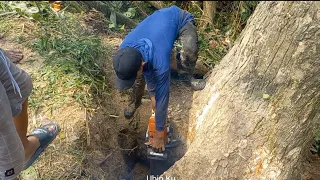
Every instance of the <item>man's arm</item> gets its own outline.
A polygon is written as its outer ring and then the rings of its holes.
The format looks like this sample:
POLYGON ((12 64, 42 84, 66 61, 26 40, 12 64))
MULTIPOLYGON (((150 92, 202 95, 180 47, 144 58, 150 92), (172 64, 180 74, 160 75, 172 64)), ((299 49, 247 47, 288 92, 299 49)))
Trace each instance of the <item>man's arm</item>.
POLYGON ((156 87, 155 92, 156 108, 155 112, 156 122, 156 130, 159 131, 163 131, 166 122, 168 109, 169 97, 170 76, 170 69, 167 70, 167 71, 161 74, 156 76, 156 87))
POLYGON ((152 106, 152 110, 155 111, 156 103, 155 97, 156 83, 154 75, 153 77, 152 75, 151 79, 148 79, 146 78, 148 92, 151 99, 152 106))
POLYGON ((156 130, 154 134, 153 140, 151 143, 153 148, 157 150, 158 151, 163 151, 165 150, 165 146, 163 134, 165 123, 166 123, 168 106, 169 98, 170 73, 170 69, 159 75, 154 75, 150 77, 152 78, 146 78, 147 80, 147 85, 149 93, 149 94, 151 96, 152 106, 153 111, 155 108, 156 130))

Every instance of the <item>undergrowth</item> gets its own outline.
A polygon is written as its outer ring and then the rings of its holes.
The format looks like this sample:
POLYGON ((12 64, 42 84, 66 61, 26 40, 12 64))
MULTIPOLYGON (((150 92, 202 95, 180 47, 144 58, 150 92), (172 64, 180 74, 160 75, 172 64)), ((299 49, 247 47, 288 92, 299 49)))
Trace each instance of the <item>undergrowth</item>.
MULTIPOLYGON (((49 10, 49 3, 40 3, 41 10, 40 14, 41 18, 33 19, 33 24, 32 39, 28 39, 27 34, 22 34, 17 36, 16 41, 31 48, 45 59, 43 67, 39 70, 38 74, 32 74, 34 81, 41 81, 47 83, 40 86, 34 87, 29 102, 31 108, 40 109, 42 100, 54 99, 53 105, 58 106, 64 103, 72 102, 68 98, 70 96, 84 107, 89 108, 93 96, 102 96, 108 92, 107 83, 106 79, 100 66, 100 62, 104 60, 108 47, 104 47, 99 37, 88 30, 82 22, 81 16, 64 11, 60 13, 55 13, 49 10)), ((7 33, 14 25, 10 24, 10 19, 2 18, 0 28, 2 33, 7 33)), ((7 8, 4 10, 10 10, 8 6, 1 6, 7 8)))
POLYGON ((199 24, 203 21, 202 16, 202 2, 198 1, 164 1, 165 8, 175 4, 181 8, 188 11, 193 14, 198 25, 199 45, 199 60, 201 61, 209 67, 212 68, 226 55, 241 32, 245 25, 249 17, 253 12, 259 1, 216 1, 217 6, 214 21, 213 19, 213 24, 209 24, 205 27, 200 27, 199 24))
MULTIPOLYGON (((101 95, 107 92, 106 80, 99 65, 105 54, 106 47, 103 47, 100 39, 95 35, 88 32, 84 27, 80 25, 80 19, 70 14, 63 19, 50 20, 41 22, 41 30, 37 39, 27 42, 27 45, 31 47, 47 60, 45 62, 48 68, 44 68, 42 73, 45 73, 49 78, 48 78, 54 87, 59 78, 59 83, 64 86, 64 89, 69 89, 69 92, 73 92, 73 97, 81 104, 85 107, 89 107, 89 100, 92 98, 90 94, 101 95), (48 69, 53 70, 52 72, 46 70, 48 69), (66 77, 61 79, 62 75, 66 77)), ((42 92, 45 94, 51 94, 55 96, 55 92, 42 92)), ((66 92, 61 93, 65 94, 66 92)))
MULTIPOLYGON (((3 34, 7 40, 29 47, 30 51, 36 52, 34 56, 29 56, 26 62, 36 66, 39 61, 40 67, 36 67, 29 71, 33 82, 33 88, 31 96, 29 96, 30 130, 38 126, 38 121, 33 119, 40 114, 45 115, 51 119, 50 115, 57 114, 56 109, 61 110, 62 107, 66 107, 66 111, 74 110, 69 107, 82 108, 74 112, 81 112, 85 109, 89 117, 94 110, 95 98, 103 99, 110 91, 107 78, 101 68, 101 63, 106 60, 111 51, 110 47, 105 47, 101 39, 89 28, 88 29, 83 21, 83 15, 79 13, 70 13, 66 11, 55 13, 49 9, 49 3, 42 2, 38 4, 42 12, 40 12, 40 18, 31 18, 21 13, 16 13, 9 16, 1 17, 0 22, 0 34, 3 34)), ((22 173, 22 177, 26 179, 57 179, 59 175, 74 171, 67 168, 73 168, 73 166, 81 168, 86 151, 85 141, 87 137, 87 130, 88 126, 85 121, 74 120, 67 116, 59 119, 61 131, 55 141, 39 159, 39 162, 29 168, 22 173), (68 127, 77 121, 75 127, 68 127), (51 157, 56 159, 51 161, 51 157), (32 178, 27 178, 32 175, 32 178)), ((6 12, 15 12, 7 7, 6 12)), ((65 112, 64 112, 59 111, 63 117, 65 112)), ((36 6, 30 2, 29 6, 36 6)), ((74 116, 76 119, 79 115, 74 116)), ((81 176, 80 172, 77 176, 81 176)), ((27 52, 22 52, 26 55, 27 52)))

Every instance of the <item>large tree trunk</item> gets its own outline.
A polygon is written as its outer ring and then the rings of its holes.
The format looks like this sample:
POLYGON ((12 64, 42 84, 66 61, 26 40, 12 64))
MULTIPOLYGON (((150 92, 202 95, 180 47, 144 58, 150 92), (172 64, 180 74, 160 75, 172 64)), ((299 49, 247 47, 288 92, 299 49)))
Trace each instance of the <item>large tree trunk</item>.
POLYGON ((188 150, 183 158, 176 162, 164 175, 180 179, 300 179, 301 162, 309 148, 310 142, 314 137, 316 129, 319 125, 319 117, 320 99, 319 95, 320 85, 320 2, 271 2, 265 1, 260 3, 249 20, 246 27, 231 50, 215 68, 208 80, 207 86, 203 91, 194 93, 194 99, 190 114, 190 130, 188 136, 189 143, 188 150))

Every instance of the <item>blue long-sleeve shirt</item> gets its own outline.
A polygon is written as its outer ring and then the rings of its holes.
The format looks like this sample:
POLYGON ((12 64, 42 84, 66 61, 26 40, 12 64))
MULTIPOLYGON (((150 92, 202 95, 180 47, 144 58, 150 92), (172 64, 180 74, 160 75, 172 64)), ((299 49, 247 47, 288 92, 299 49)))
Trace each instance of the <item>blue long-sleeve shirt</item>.
POLYGON ((124 41, 121 43, 120 48, 131 47, 137 48, 141 53, 146 64, 143 70, 143 74, 146 80, 148 91, 151 96, 155 96, 156 102, 156 109, 155 113, 156 121, 156 129, 160 131, 163 130, 166 122, 168 108, 169 98, 170 72, 170 56, 175 41, 178 37, 179 31, 186 23, 194 19, 194 16, 186 11, 184 11, 174 5, 170 7, 161 9, 156 11, 145 19, 125 37, 124 41))

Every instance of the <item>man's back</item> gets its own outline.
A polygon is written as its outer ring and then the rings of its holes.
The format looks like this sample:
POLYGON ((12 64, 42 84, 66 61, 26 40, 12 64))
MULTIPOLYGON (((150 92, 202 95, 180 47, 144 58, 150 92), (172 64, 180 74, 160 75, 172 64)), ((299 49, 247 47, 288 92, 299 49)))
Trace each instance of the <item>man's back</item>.
MULTIPOLYGON (((170 73, 170 57, 174 42, 179 37, 183 36, 183 30, 193 32, 194 37, 188 39, 193 40, 184 42, 197 46, 197 36, 196 29, 191 22, 194 18, 194 16, 188 12, 181 9, 176 6, 171 6, 171 7, 158 10, 144 20, 131 32, 126 36, 120 47, 114 59, 114 67, 117 74, 117 78, 116 83, 120 89, 130 88, 136 80, 136 76, 141 69, 146 81, 149 94, 155 106, 155 111, 156 127, 157 131, 163 131, 166 122, 169 99, 170 73), (140 63, 141 65, 139 70, 135 67, 136 63, 140 63), (120 79, 118 75, 122 76, 126 75, 129 77, 120 79), (191 29, 186 29, 185 25, 191 26, 191 29)), ((134 112, 141 102, 141 98, 134 104, 135 106, 133 112, 134 112)), ((125 112, 125 117, 131 117, 131 110, 125 112)), ((187 59, 185 61, 187 65, 191 65, 196 64, 187 59)), ((140 84, 144 87, 144 82, 140 84)))
MULTIPOLYGON (((152 58, 152 62, 148 62, 153 64, 153 68, 157 70, 159 74, 163 72, 169 68, 170 64, 170 57, 171 51, 173 47, 174 42, 178 36, 179 30, 190 18, 190 20, 194 17, 188 13, 189 16, 184 16, 183 11, 176 6, 172 6, 170 7, 161 9, 156 11, 145 19, 132 31, 126 36, 119 48, 130 46, 139 40, 143 38, 149 39, 152 44, 153 53, 152 58)), ((149 61, 146 58, 145 61, 149 61)))

